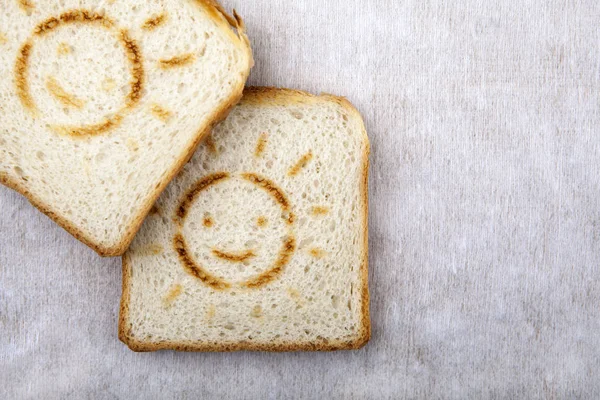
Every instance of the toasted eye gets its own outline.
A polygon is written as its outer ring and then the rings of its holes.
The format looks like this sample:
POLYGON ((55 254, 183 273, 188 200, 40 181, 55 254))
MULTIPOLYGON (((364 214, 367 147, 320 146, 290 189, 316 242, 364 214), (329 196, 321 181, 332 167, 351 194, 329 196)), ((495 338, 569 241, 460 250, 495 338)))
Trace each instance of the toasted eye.
POLYGON ((203 225, 208 228, 213 226, 214 222, 212 218, 209 216, 205 216, 203 219, 203 225))
POLYGON ((267 219, 263 216, 259 216, 257 219, 257 224, 259 227, 263 227, 266 226, 267 222, 267 219))

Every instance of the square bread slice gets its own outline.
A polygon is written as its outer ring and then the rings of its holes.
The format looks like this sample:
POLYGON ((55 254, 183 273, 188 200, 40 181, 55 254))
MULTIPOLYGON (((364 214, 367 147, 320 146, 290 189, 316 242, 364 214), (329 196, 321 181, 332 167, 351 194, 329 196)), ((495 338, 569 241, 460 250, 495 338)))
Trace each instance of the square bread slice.
POLYGON ((240 17, 227 15, 216 2, 209 0, 137 0, 100 2, 91 0, 7 0, 2 2, 0 18, 0 182, 26 196, 30 202, 76 237, 104 256, 120 255, 125 251, 157 197, 190 157, 200 141, 240 98, 252 63, 251 49, 240 17))
POLYGON ((192 351, 266 350, 271 351, 354 349, 363 346, 370 338, 368 267, 367 187, 369 142, 361 117, 354 107, 345 99, 329 95, 315 96, 299 91, 269 88, 249 88, 226 120, 215 128, 212 134, 160 197, 123 259, 123 288, 118 337, 134 351, 169 349, 192 351))

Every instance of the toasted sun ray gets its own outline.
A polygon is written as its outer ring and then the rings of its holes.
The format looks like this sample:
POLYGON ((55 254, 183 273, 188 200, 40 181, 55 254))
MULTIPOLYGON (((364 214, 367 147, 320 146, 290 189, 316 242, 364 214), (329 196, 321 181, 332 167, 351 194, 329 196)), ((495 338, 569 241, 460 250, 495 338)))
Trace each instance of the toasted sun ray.
POLYGON ((65 106, 79 109, 83 107, 84 103, 83 101, 72 94, 67 92, 59 83, 53 76, 48 76, 46 82, 46 87, 51 95, 58 101, 65 106))
POLYGON ((295 176, 299 173, 301 169, 305 167, 307 164, 313 157, 312 151, 310 151, 305 154, 289 169, 288 174, 290 176, 295 176))
POLYGON ((65 55, 71 53, 72 49, 71 48, 67 43, 62 42, 58 45, 57 49, 57 53, 60 55, 65 55))
POLYGON ((218 151, 213 138, 211 134, 209 134, 205 140, 206 145, 210 153, 215 154, 215 155, 218 154, 218 151))
POLYGON ((31 12, 35 7, 33 1, 29 0, 18 0, 19 7, 24 11, 29 12, 31 12))
POLYGON ((260 134, 256 147, 255 151, 255 155, 256 157, 260 157, 264 151, 267 143, 267 136, 268 136, 266 132, 264 132, 260 134))
POLYGON ((163 299, 164 302, 166 306, 171 306, 172 304, 178 296, 182 294, 183 290, 183 287, 179 284, 174 284, 169 290, 163 299))
POLYGON ((213 249, 212 252, 216 257, 229 261, 236 262, 242 262, 247 260, 255 256, 255 254, 252 250, 248 250, 240 252, 224 252, 217 249, 213 249))
POLYGON ((329 207, 323 206, 312 206, 311 211, 310 210, 311 215, 316 216, 324 215, 328 214, 330 210, 329 207))
POLYGON ((6 44, 8 41, 7 37, 2 33, 0 31, 0 45, 6 44))
POLYGON ((155 29, 166 21, 167 17, 167 14, 163 12, 163 13, 153 16, 146 20, 142 26, 142 29, 149 31, 151 31, 155 29))
POLYGON ((309 250, 309 254, 315 258, 320 259, 326 256, 327 254, 323 249, 316 247, 314 247, 309 250))
POLYGON ((172 112, 161 106, 155 103, 150 106, 150 107, 152 114, 157 118, 163 121, 163 122, 167 122, 172 116, 172 112))
POLYGON ((168 69, 180 67, 187 65, 191 63, 195 60, 195 56, 192 52, 176 56, 169 59, 163 59, 159 60, 159 64, 162 69, 168 69))

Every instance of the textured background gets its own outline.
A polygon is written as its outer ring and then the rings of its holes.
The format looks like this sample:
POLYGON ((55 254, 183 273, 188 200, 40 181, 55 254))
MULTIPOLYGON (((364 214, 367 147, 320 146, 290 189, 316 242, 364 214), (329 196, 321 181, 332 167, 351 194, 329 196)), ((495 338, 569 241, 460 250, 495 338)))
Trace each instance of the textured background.
POLYGON ((357 0, 259 1, 226 0, 226 9, 236 8, 247 22, 257 61, 249 83, 292 87, 347 96, 363 113, 372 144, 370 239, 373 338, 366 348, 356 352, 279 354, 244 353, 224 354, 134 354, 118 341, 116 332, 121 275, 119 259, 101 259, 33 209, 22 197, 0 187, 0 398, 208 398, 209 394, 232 399, 257 398, 592 398, 600 396, 600 28, 600 4, 595 0, 510 0, 488 1, 397 0, 365 2, 357 0))

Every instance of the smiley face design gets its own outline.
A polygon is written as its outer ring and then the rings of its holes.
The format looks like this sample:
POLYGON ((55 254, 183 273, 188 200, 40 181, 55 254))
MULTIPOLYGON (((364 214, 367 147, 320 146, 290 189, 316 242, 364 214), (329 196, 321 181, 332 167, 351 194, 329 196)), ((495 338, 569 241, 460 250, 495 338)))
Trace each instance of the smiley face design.
POLYGON ((180 201, 175 216, 177 231, 173 240, 175 250, 185 270, 213 289, 226 289, 234 287, 257 288, 267 284, 280 275, 296 249, 296 241, 293 230, 295 216, 287 196, 272 180, 255 173, 247 172, 236 174, 225 172, 218 172, 203 177, 190 187, 180 201), (223 202, 215 202, 214 198, 225 194, 233 200, 225 206, 210 209, 223 202), (279 239, 266 241, 266 237, 279 239), (250 233, 249 237, 238 232, 250 233), (202 221, 201 225, 193 221, 202 221))

